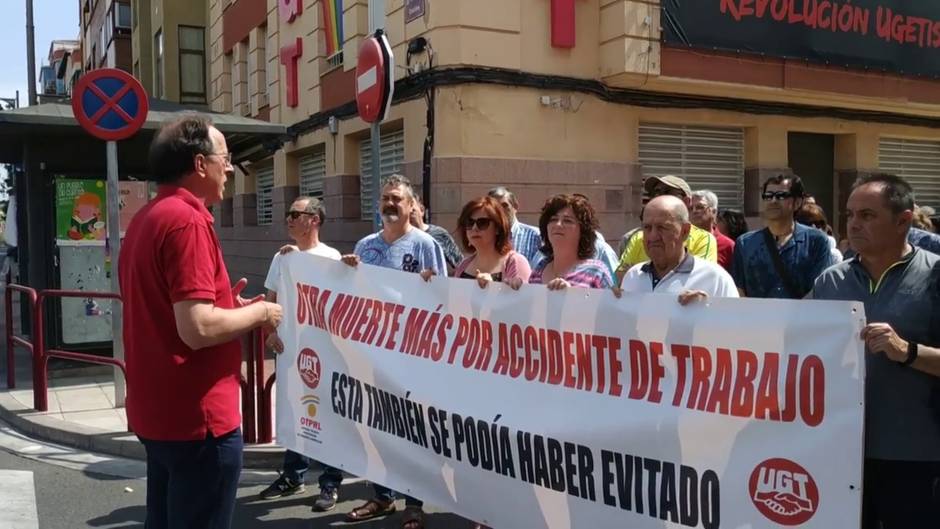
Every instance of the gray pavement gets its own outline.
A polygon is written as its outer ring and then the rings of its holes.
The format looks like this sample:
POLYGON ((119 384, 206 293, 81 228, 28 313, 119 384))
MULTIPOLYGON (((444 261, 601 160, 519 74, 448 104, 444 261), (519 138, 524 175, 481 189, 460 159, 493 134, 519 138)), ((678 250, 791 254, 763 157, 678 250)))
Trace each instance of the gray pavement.
MULTIPOLYGON (((40 529, 73 529, 81 527, 106 528, 142 527, 145 514, 146 483, 141 477, 144 471, 142 462, 86 452, 30 439, 0 423, 0 481, 6 476, 22 477, 22 472, 31 473, 34 490, 28 490, 28 485, 17 487, 0 487, 0 512, 6 506, 34 503, 40 529)), ((317 473, 312 471, 307 476, 308 487, 305 493, 280 499, 265 501, 258 500, 257 495, 276 475, 272 472, 245 471, 239 488, 234 528, 302 529, 336 527, 347 527, 359 529, 398 529, 399 516, 355 524, 345 524, 343 520, 346 513, 371 494, 371 485, 359 480, 344 485, 337 509, 327 513, 313 513, 310 507, 318 490, 316 483, 317 473)), ((473 524, 452 514, 442 513, 429 508, 429 528, 469 529, 473 524)), ((28 522, 23 525, 11 525, 16 529, 35 529, 28 522)), ((0 526, 7 528, 0 514, 0 526)))

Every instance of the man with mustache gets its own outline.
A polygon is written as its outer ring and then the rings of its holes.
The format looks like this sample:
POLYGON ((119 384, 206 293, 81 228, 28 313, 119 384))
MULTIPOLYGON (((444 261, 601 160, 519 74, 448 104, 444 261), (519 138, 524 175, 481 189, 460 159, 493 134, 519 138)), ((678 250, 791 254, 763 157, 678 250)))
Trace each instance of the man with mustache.
MULTIPOLYGON (((420 273, 427 281, 432 275, 447 276, 446 260, 441 248, 429 234, 412 226, 410 220, 415 204, 415 192, 409 180, 402 175, 392 174, 383 183, 379 204, 383 226, 380 232, 369 235, 358 242, 353 253, 342 257, 342 261, 348 265, 355 267, 362 263, 414 273, 420 273)), ((357 522, 393 514, 396 509, 394 501, 398 493, 378 484, 374 484, 375 497, 350 512, 346 521, 357 522)), ((423 529, 425 524, 421 501, 406 495, 405 515, 402 521, 401 529, 423 529)))
POLYGON ((778 298, 801 299, 810 291, 816 278, 827 268, 835 262, 831 254, 827 235, 821 231, 795 222, 794 214, 803 205, 804 189, 801 179, 796 175, 777 174, 764 183, 762 197, 764 207, 762 213, 768 228, 747 232, 735 242, 732 275, 741 296, 764 298, 778 298))

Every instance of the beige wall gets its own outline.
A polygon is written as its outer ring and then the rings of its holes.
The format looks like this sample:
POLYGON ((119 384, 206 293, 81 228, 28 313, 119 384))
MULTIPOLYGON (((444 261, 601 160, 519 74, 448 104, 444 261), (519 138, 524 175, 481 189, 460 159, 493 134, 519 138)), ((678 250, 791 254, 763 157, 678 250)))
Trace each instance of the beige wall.
MULTIPOLYGON (((150 54, 151 58, 150 71, 153 76, 152 49, 155 36, 159 30, 163 32, 164 53, 163 66, 163 80, 164 84, 163 99, 176 102, 180 102, 179 39, 178 26, 183 25, 205 28, 206 34, 207 80, 211 79, 211 75, 208 69, 208 59, 210 55, 210 27, 207 23, 207 14, 206 5, 202 2, 196 2, 189 0, 155 0, 150 3, 150 26, 149 38, 142 35, 141 39, 148 38, 151 49, 150 54)), ((152 93, 157 93, 157 88, 153 87, 152 93)), ((207 102, 211 97, 207 90, 207 102)), ((141 5, 147 5, 144 0, 141 5)), ((143 71, 143 62, 140 67, 143 71)))

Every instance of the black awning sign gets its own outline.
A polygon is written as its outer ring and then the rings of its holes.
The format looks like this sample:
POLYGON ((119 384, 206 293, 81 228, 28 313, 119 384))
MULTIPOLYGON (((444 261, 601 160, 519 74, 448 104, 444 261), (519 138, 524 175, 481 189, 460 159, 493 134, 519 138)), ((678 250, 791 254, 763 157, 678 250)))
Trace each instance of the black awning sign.
POLYGON ((695 47, 757 53, 868 69, 940 77, 940 2, 909 0, 848 0, 842 1, 816 0, 664 0, 664 42, 695 47))

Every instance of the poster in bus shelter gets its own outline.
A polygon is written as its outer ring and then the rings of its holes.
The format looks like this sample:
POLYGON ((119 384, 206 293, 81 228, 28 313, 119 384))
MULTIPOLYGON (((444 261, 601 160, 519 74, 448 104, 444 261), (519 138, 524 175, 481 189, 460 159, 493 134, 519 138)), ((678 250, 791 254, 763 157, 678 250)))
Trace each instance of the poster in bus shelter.
POLYGON ((107 232, 106 184, 103 180, 56 179, 56 237, 59 246, 92 245, 104 244, 107 232))

